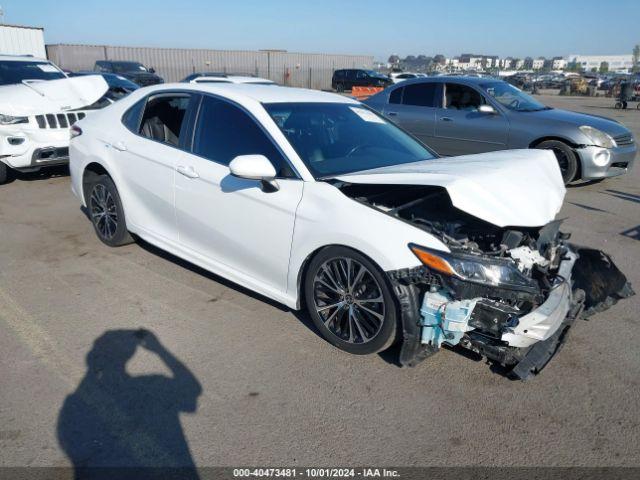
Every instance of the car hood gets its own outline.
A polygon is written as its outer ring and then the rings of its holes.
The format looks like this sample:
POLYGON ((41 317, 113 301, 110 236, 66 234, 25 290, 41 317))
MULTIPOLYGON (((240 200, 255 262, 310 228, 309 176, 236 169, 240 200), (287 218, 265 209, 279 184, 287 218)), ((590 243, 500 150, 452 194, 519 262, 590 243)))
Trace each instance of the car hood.
POLYGON ((25 81, 19 84, 0 86, 0 113, 15 116, 23 116, 52 113, 77 109, 91 105, 101 98, 108 91, 108 86, 105 80, 99 75, 91 75, 89 76, 76 77, 45 81, 25 81))
POLYGON ((533 112, 519 112, 519 114, 535 116, 536 120, 544 122, 563 122, 572 124, 578 126, 587 125, 598 129, 612 136, 627 134, 629 130, 621 124, 614 120, 605 117, 552 108, 553 109, 544 110, 533 112))
POLYGON ((337 176, 336 179, 349 183, 364 184, 426 185, 445 187, 454 206, 476 217, 498 226, 540 227, 552 221, 560 209, 566 192, 556 158, 552 152, 547 150, 508 150, 503 151, 456 157, 442 158, 380 168, 337 176))

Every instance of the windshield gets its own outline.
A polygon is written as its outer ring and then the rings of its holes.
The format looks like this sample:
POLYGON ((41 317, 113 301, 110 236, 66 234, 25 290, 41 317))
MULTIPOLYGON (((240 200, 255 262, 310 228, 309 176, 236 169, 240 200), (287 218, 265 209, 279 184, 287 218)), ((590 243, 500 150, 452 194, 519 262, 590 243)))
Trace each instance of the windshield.
POLYGON ((66 78, 64 74, 59 69, 49 62, 27 61, 0 61, 0 85, 5 85, 21 83, 24 80, 52 80, 66 78))
POLYGON ((369 169, 413 162, 435 158, 434 154, 399 128, 365 107, 357 104, 327 103, 280 103, 276 104, 266 104, 265 108, 313 175, 317 178, 330 177, 369 169))
POLYGON ((141 64, 137 62, 113 62, 112 65, 113 71, 117 73, 132 72, 136 71, 147 72, 147 68, 141 64))
POLYGON ((521 112, 527 112, 545 110, 550 108, 539 102, 532 97, 526 94, 517 88, 505 82, 492 82, 479 85, 488 94, 508 109, 521 112))

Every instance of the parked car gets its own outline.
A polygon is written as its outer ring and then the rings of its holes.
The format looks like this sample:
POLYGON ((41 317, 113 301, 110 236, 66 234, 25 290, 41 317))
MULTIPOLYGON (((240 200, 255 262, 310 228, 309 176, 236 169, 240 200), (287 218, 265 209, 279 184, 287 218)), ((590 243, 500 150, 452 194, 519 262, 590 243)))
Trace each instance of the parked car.
POLYGON ((416 73, 408 72, 392 72, 389 76, 393 83, 394 84, 396 84, 408 79, 417 78, 421 78, 422 76, 416 73))
POLYGON ((551 149, 556 155, 565 183, 580 179, 598 179, 624 174, 631 168, 637 149, 632 133, 620 123, 607 118, 551 108, 505 82, 491 79, 460 77, 435 77, 433 78, 409 80, 370 97, 365 103, 402 127, 442 155, 456 155, 522 148, 551 149))
POLYGON ((182 83, 226 83, 247 84, 270 85, 276 85, 276 83, 268 79, 258 77, 242 75, 233 75, 221 73, 194 73, 181 80, 182 83))
POLYGON ((104 79, 98 76, 79 78, 69 78, 57 66, 45 59, 22 56, 4 56, 0 57, 0 185, 7 181, 11 170, 27 172, 36 171, 43 167, 68 163, 69 127, 77 120, 84 117, 97 101, 104 95, 108 88, 104 79))
POLYGON ((154 69, 145 67, 143 64, 133 61, 117 61, 101 60, 95 62, 94 71, 102 73, 111 73, 119 75, 135 83, 140 86, 145 86, 159 84, 165 82, 162 78, 156 74, 154 69))
POLYGON ((93 71, 81 71, 77 72, 70 72, 69 77, 92 75, 100 75, 106 81, 109 88, 104 97, 108 102, 109 104, 120 99, 141 87, 140 86, 120 75, 108 73, 97 73, 93 71))
POLYGON ((444 160, 393 124, 353 99, 329 93, 275 86, 212 84, 178 84, 142 89, 73 126, 70 167, 73 192, 87 209, 99 240, 112 247, 132 242, 131 233, 173 254, 296 310, 305 307, 322 335, 336 347, 358 355, 381 351, 402 337, 400 361, 409 366, 436 352, 443 343, 465 347, 509 368, 514 377, 527 378, 545 365, 584 305, 589 314, 633 293, 625 278, 603 252, 571 246, 554 218, 562 206, 565 190, 554 155, 542 150, 504 151, 444 160))
POLYGON ((372 70, 358 69, 341 69, 334 72, 332 79, 332 88, 338 92, 341 92, 350 90, 355 86, 360 86, 365 87, 369 86, 374 87, 386 87, 394 83, 392 81, 389 77, 372 70))

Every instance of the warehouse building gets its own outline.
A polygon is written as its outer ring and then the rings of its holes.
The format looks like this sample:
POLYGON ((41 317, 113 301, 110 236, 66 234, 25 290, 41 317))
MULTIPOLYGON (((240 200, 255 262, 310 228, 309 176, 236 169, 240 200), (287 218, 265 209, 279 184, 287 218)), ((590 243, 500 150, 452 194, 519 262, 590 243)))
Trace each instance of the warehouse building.
POLYGON ((296 53, 280 50, 238 51, 195 49, 182 49, 88 45, 55 44, 46 46, 48 58, 62 68, 73 71, 82 70, 92 70, 96 60, 122 60, 137 61, 153 69, 168 82, 178 81, 192 73, 205 71, 234 74, 253 75, 270 79, 282 85, 318 89, 330 89, 333 72, 337 69, 346 68, 372 68, 373 56, 330 54, 296 53))
POLYGON ((630 71, 633 66, 633 62, 632 55, 569 55, 567 58, 567 64, 574 64, 578 66, 583 70, 588 72, 594 70, 598 70, 602 64, 607 64, 608 68, 608 71, 625 73, 630 71))
POLYGON ((43 28, 25 26, 0 24, 0 54, 5 55, 29 55, 42 58, 46 57, 44 37, 44 32, 43 28))

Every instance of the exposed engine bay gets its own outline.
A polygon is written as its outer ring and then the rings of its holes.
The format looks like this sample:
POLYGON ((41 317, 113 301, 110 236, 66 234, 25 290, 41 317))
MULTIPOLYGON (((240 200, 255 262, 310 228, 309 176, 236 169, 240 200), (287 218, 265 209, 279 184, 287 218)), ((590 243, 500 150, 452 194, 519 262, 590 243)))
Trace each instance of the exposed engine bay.
POLYGON ((409 246, 423 265, 415 268, 387 272, 395 288, 400 306, 404 338, 399 360, 403 365, 412 366, 437 351, 443 345, 466 348, 500 365, 513 378, 526 379, 539 372, 560 347, 569 327, 574 320, 609 307, 619 299, 633 294, 630 284, 607 255, 600 251, 578 247, 569 243, 569 235, 560 232, 561 220, 555 220, 541 227, 499 227, 454 207, 445 188, 425 185, 360 184, 335 182, 335 186, 352 199, 426 231, 443 242, 451 252, 436 251, 416 245, 409 246))

